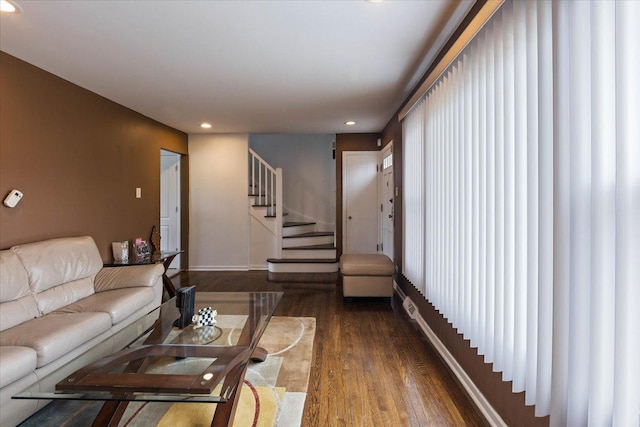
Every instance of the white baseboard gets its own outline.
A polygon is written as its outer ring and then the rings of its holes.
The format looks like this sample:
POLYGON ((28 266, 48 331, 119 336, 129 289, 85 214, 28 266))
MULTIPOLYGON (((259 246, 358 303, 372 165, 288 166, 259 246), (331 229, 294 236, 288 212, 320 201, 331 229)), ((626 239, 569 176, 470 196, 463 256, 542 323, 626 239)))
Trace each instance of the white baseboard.
POLYGON ((405 306, 404 302, 409 299, 394 281, 394 289, 403 301, 403 306, 409 315, 416 320, 422 331, 439 353, 457 378, 483 415, 488 423, 493 426, 507 427, 507 425, 483 394, 455 359, 422 317, 417 310, 410 314, 408 310, 412 305, 415 309, 415 305, 411 300, 405 306))
POLYGON ((188 267, 188 271, 248 271, 249 269, 248 265, 239 266, 225 265, 221 266, 199 265, 193 265, 188 267))

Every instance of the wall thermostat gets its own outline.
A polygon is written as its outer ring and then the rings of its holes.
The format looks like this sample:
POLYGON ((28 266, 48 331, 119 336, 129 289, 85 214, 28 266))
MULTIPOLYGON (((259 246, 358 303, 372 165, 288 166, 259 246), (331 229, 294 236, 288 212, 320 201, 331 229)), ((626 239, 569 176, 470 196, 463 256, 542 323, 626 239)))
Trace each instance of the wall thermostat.
POLYGON ((15 190, 11 190, 4 200, 4 205, 10 208, 12 208, 16 206, 22 198, 23 197, 23 193, 18 190, 14 189, 15 190))

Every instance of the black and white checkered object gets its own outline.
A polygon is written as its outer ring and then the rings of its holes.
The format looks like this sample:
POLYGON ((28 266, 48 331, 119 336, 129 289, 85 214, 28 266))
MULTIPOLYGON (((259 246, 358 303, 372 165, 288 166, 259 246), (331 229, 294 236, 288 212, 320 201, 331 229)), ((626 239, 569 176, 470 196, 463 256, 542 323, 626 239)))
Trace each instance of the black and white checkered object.
POLYGON ((214 326, 216 323, 215 316, 217 315, 217 311, 212 309, 212 307, 204 307, 206 308, 199 309, 197 314, 197 318, 195 322, 197 327, 208 326, 214 326))
POLYGON ((212 341, 216 338, 217 333, 216 328, 215 326, 207 326, 197 329, 197 338, 200 343, 208 343, 212 341))

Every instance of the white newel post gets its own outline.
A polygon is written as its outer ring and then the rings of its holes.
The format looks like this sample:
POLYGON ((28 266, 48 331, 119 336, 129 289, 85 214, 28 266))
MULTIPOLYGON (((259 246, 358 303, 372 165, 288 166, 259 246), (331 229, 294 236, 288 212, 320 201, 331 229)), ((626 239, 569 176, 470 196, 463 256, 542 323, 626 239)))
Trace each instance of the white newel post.
POLYGON ((283 191, 282 168, 276 168, 275 174, 276 192, 275 190, 276 198, 276 228, 275 226, 276 234, 276 257, 281 259, 282 251, 282 241, 283 219, 283 191))

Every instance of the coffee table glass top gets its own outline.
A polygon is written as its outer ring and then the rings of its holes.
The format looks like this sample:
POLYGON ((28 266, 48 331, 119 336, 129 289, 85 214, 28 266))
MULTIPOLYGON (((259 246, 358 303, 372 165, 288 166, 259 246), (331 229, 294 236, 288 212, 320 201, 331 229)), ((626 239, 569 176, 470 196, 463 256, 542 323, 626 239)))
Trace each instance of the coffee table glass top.
POLYGON ((201 308, 210 307, 218 312, 216 325, 196 328, 193 324, 179 330, 173 323, 181 316, 173 298, 156 310, 158 316, 153 328, 123 350, 80 369, 61 381, 55 381, 45 378, 14 397, 24 399, 51 399, 121 401, 212 402, 226 402, 232 393, 240 384, 249 361, 255 355, 257 344, 282 296, 282 292, 235 293, 231 292, 196 292, 195 313, 201 308))

